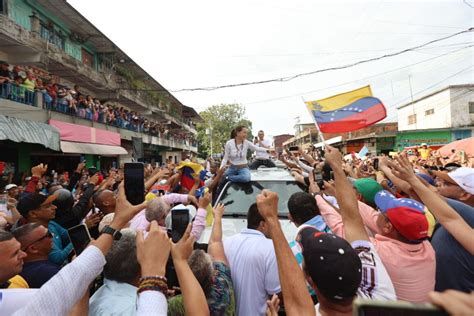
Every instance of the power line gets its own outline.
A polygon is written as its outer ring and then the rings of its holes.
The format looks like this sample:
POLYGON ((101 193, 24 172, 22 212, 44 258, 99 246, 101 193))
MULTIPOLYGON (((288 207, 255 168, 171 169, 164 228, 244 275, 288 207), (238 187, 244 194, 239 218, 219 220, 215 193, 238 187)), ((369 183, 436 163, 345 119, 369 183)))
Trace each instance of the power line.
POLYGON ((350 64, 339 66, 327 68, 320 69, 308 72, 298 74, 290 76, 277 78, 258 81, 248 82, 233 84, 209 87, 189 88, 175 90, 170 91, 176 93, 179 92, 206 91, 211 91, 225 88, 229 88, 262 84, 274 82, 285 82, 293 80, 300 77, 307 76, 319 73, 350 68, 359 65, 395 56, 410 52, 437 42, 439 42, 465 33, 472 32, 474 29, 472 26, 471 28, 440 38, 409 48, 394 53, 386 54, 381 56, 358 61, 350 64))
POLYGON ((285 99, 322 91, 329 89, 340 87, 349 84, 365 80, 381 76, 394 72, 407 68, 443 57, 463 50, 469 48, 474 47, 474 45, 468 45, 468 46, 436 56, 414 63, 401 67, 396 68, 391 70, 380 73, 355 80, 350 81, 339 84, 318 89, 309 91, 302 92, 290 95, 268 99, 262 100, 243 103, 242 105, 249 105, 254 104, 263 103, 285 99))

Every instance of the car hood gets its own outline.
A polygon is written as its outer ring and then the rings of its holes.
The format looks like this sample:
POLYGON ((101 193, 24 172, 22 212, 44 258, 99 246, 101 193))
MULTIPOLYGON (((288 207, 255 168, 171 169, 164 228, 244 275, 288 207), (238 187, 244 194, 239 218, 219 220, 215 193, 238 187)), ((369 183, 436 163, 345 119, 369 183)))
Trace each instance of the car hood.
MULTIPOLYGON (((244 218, 240 218, 224 217, 222 220, 222 224, 223 240, 240 232, 247 227, 247 220, 244 218)), ((295 239, 297 232, 297 227, 287 219, 280 219, 279 221, 286 239, 289 242, 295 239)), ((201 243, 208 243, 212 231, 212 227, 206 227, 201 236, 198 242, 201 243)))

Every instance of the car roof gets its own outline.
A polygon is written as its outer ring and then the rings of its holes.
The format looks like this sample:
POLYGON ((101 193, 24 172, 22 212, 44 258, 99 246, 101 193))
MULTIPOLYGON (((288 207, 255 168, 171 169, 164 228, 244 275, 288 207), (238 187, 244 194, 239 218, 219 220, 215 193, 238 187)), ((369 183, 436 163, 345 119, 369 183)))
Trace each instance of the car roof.
POLYGON ((295 181, 295 179, 293 178, 288 170, 279 168, 268 168, 262 167, 256 170, 251 170, 251 180, 254 181, 295 181))

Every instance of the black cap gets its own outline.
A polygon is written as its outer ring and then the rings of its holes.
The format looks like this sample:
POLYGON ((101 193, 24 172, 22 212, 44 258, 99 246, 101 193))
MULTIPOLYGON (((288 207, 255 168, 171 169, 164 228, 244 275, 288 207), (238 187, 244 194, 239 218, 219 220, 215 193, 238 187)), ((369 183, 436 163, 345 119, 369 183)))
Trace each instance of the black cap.
POLYGON ((300 230, 296 240, 301 246, 303 253, 305 269, 321 293, 326 298, 338 301, 354 297, 355 296, 361 281, 361 262, 357 253, 347 241, 335 235, 323 233, 312 227, 307 227, 300 230))
POLYGON ((19 212, 23 217, 27 216, 29 212, 40 208, 41 206, 46 204, 51 203, 55 200, 57 196, 56 195, 52 195, 48 196, 37 193, 33 193, 25 196, 20 199, 17 208, 19 212))

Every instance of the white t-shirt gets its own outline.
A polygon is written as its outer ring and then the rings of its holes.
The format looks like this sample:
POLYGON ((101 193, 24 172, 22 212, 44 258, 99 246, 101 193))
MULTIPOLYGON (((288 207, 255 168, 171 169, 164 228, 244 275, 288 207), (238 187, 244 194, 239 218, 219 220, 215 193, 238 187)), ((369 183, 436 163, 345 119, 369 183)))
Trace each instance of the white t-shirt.
POLYGON ((266 303, 268 295, 272 295, 281 291, 278 273, 278 269, 276 257, 272 241, 264 236, 261 232, 251 229, 243 229, 240 234, 229 237, 224 240, 224 250, 229 263, 235 293, 237 314, 241 316, 254 315, 265 315, 267 306, 266 303))
MULTIPOLYGON (((269 156, 268 152, 263 152, 257 151, 256 154, 256 158, 262 160, 266 160, 270 158, 270 154, 269 156)), ((257 146, 261 148, 266 148, 262 146, 261 147, 260 142, 268 148, 271 147, 271 141, 267 139, 264 139, 264 140, 259 142, 259 143, 255 144, 257 146)))
POLYGON ((362 264, 362 280, 356 295, 361 298, 377 300, 397 300, 397 298, 393 284, 383 264, 372 243, 366 240, 358 240, 351 243, 351 245, 357 252, 362 264))

